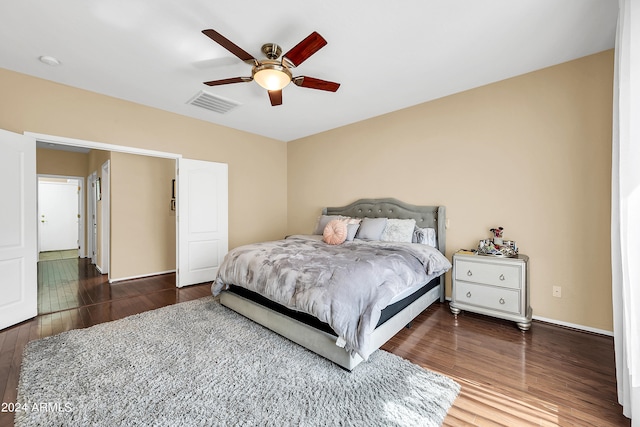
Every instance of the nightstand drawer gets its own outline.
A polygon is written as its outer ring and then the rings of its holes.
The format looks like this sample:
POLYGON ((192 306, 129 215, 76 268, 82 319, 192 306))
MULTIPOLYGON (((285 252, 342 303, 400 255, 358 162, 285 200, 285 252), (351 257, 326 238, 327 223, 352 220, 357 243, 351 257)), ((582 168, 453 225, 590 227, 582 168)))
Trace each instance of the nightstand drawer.
POLYGON ((455 279, 470 282, 506 287, 516 289, 521 289, 521 268, 517 265, 512 265, 493 263, 484 263, 473 261, 459 260, 456 265, 455 274, 455 279))
POLYGON ((456 282, 454 299, 457 303, 464 304, 468 304, 480 307, 507 312, 516 314, 520 312, 520 291, 465 282, 456 282))

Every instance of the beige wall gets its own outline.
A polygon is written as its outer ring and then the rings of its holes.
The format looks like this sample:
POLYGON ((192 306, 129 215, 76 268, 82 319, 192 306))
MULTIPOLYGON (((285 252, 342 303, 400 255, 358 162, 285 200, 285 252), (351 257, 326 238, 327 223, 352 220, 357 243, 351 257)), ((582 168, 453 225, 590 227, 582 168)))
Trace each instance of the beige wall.
POLYGON ((38 174, 42 174, 68 176, 74 176, 86 178, 87 176, 89 157, 88 153, 73 152, 39 148, 36 151, 36 170, 38 174))
POLYGON ((346 204, 360 197, 395 197, 414 204, 446 204, 451 225, 447 235, 448 255, 458 248, 474 247, 479 239, 488 237, 491 226, 504 226, 506 237, 517 241, 522 251, 531 257, 531 301, 535 316, 605 330, 612 330, 609 230, 613 51, 608 51, 285 144, 273 140, 0 69, 0 128, 20 133, 26 131, 184 154, 187 158, 229 163, 230 246, 282 237, 287 233, 310 232, 322 206, 346 204), (562 286, 562 299, 550 296, 553 285, 562 286))
POLYGON ((412 204, 445 204, 450 222, 447 237, 448 256, 460 248, 474 248, 479 239, 488 238, 490 227, 505 227, 505 237, 516 240, 522 253, 530 255, 531 304, 535 316, 608 331, 612 330, 610 247, 610 188, 613 51, 602 53, 468 91, 289 143, 288 148, 288 233, 310 232, 322 207, 343 205, 362 197, 395 197, 412 204), (562 298, 551 297, 553 285, 562 286, 562 298))
POLYGON ((112 152, 110 165, 111 201, 111 248, 110 279, 115 280, 176 270, 176 242, 175 211, 170 209, 171 191, 171 181, 175 176, 175 160, 112 152))
POLYGON ((251 242, 280 238, 286 234, 287 220, 287 147, 286 143, 148 107, 9 71, 0 68, 0 128, 18 133, 31 132, 182 154, 186 158, 225 163, 229 164, 229 243, 231 247, 251 242))

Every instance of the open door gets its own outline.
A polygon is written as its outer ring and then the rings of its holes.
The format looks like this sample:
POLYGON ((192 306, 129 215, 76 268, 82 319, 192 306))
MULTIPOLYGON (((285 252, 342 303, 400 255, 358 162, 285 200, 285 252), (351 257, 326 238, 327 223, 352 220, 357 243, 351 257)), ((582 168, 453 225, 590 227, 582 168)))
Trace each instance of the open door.
POLYGON ((178 189, 177 198, 177 234, 178 247, 177 258, 177 286, 179 287, 211 281, 215 279, 219 266, 228 250, 228 164, 185 159, 179 158, 177 164, 178 171, 177 176, 178 189))
POLYGON ((3 184, 3 206, 0 210, 0 296, 0 330, 37 315, 37 242, 36 175, 36 139, 0 129, 0 180, 3 184))
POLYGON ((96 215, 97 209, 96 186, 97 176, 97 172, 94 171, 88 178, 87 193, 87 217, 89 222, 87 228, 87 238, 88 256, 91 260, 91 264, 96 265, 97 261, 97 219, 96 215))

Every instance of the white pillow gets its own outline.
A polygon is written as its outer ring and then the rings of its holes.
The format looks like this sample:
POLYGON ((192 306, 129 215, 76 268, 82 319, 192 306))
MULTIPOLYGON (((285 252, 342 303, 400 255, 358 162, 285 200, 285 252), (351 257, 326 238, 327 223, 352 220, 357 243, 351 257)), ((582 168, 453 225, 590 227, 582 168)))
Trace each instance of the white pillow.
POLYGON ((381 241, 394 242, 402 242, 411 243, 416 222, 414 219, 388 219, 385 227, 380 238, 381 241))
POLYGON ((435 248, 437 247, 436 234, 436 230, 433 228, 424 228, 420 229, 423 231, 424 236, 423 240, 419 243, 425 244, 431 246, 435 248))

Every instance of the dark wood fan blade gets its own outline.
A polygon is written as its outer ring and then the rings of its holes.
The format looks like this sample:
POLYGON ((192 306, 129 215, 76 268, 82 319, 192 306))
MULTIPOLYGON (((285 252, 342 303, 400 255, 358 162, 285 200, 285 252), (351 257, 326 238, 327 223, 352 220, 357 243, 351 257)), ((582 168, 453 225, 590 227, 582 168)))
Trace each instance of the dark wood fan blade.
POLYGON ((307 59, 328 43, 321 35, 314 31, 308 36, 286 53, 283 57, 294 66, 298 66, 307 59))
POLYGON ((270 90, 268 92, 272 107, 273 106, 277 106, 282 104, 282 90, 270 90))
POLYGON ((257 62, 257 60, 250 54, 238 46, 216 31, 212 29, 207 29, 202 31, 203 35, 204 34, 223 47, 232 53, 243 61, 250 62, 257 62))
POLYGON ((297 86, 327 91, 336 92, 341 85, 338 83, 332 82, 311 77, 303 76, 299 76, 292 79, 297 86))
POLYGON ((234 77, 236 78, 232 78, 217 80, 206 82, 203 83, 207 85, 212 86, 223 85, 228 84, 244 82, 249 82, 253 80, 251 77, 234 77))

